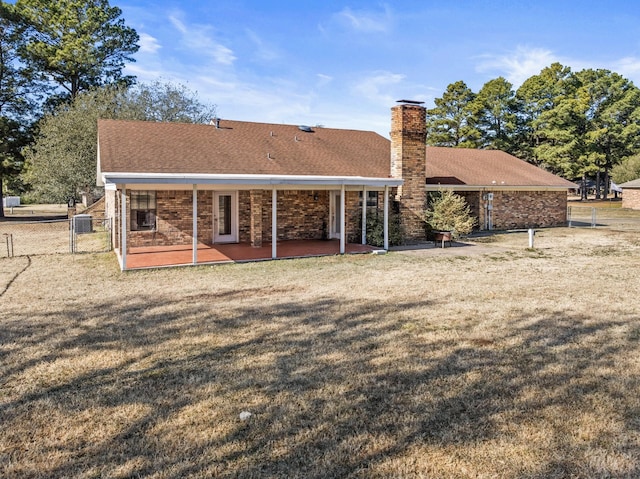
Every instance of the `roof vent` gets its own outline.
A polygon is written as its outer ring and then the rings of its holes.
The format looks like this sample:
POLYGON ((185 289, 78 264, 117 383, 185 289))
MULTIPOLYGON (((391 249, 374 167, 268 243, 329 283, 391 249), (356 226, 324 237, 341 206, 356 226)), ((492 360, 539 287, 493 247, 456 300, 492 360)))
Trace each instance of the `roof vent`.
POLYGON ((305 132, 310 132, 308 133, 314 132, 313 129, 309 126, 305 125, 301 125, 297 127, 302 131, 305 132))
POLYGON ((213 117, 209 123, 210 125, 215 126, 215 128, 219 129, 220 127, 220 118, 216 117, 213 117))

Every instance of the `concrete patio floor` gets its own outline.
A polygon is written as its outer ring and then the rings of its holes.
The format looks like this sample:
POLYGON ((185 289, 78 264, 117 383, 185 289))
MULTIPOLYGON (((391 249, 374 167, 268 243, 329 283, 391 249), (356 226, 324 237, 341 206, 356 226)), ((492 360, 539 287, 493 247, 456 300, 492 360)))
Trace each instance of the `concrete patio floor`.
MULTIPOLYGON (((158 246, 130 248, 126 257, 126 269, 139 269, 193 264, 193 253, 191 245, 178 245, 176 246, 158 246)), ((260 247, 254 247, 245 243, 237 243, 233 244, 217 244, 213 245, 199 244, 197 250, 197 264, 207 264, 272 260, 272 254, 271 243, 265 243, 260 247)), ((339 254, 340 246, 339 240, 289 240, 278 242, 277 247, 277 259, 334 255, 339 254)), ((381 249, 377 247, 359 244, 347 243, 345 247, 347 254, 369 253, 381 249)))

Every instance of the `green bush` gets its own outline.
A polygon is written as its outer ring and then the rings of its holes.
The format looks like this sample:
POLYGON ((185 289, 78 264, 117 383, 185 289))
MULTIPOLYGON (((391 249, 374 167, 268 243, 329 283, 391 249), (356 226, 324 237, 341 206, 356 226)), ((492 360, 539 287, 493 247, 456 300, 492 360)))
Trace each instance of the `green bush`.
POLYGON ((430 195, 428 203, 428 207, 424 212, 424 219, 428 228, 434 231, 451 231, 454 239, 456 239, 471 232, 476 223, 475 219, 471 214, 470 208, 463 197, 454 193, 450 190, 441 190, 430 195))
MULTIPOLYGON (((370 210, 367 212, 366 225, 366 240, 369 245, 380 247, 384 247, 384 215, 382 211, 378 210, 370 210)), ((388 227, 389 239, 389 245, 392 246, 403 244, 404 238, 400 222, 400 217, 398 213, 389 211, 389 223, 388 227)), ((350 241, 360 243, 362 235, 361 220, 361 215, 357 214, 352 217, 352 221, 354 226, 354 233, 350 241)))
POLYGON ((619 164, 613 167, 611 174, 611 178, 615 183, 620 184, 640 178, 640 155, 635 155, 625 159, 619 164))

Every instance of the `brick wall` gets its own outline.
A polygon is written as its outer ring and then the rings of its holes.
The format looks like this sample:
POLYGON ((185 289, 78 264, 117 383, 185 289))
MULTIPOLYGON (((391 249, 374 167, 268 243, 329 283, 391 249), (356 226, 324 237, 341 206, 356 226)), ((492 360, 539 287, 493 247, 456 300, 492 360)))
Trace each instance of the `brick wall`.
POLYGON ((627 208, 636 210, 640 210, 640 189, 623 188, 622 201, 622 208, 627 208))
POLYGON ((398 188, 397 197, 406 240, 417 240, 424 239, 425 231, 422 213, 426 204, 426 192, 425 188, 426 178, 425 162, 426 158, 426 110, 423 106, 402 104, 391 108, 391 176, 395 178, 403 178, 404 184, 398 188))
MULTIPOLYGON (((330 191, 277 191, 278 207, 277 213, 278 231, 278 240, 301 239, 326 239, 329 234, 330 191)), ((130 231, 130 195, 127 193, 127 216, 129 220, 127 238, 127 247, 140 247, 160 245, 192 245, 192 191, 156 191, 156 231, 130 231)), ((272 194, 271 190, 238 191, 239 233, 239 241, 252 244, 252 226, 254 229, 254 246, 271 241, 271 214, 272 194)), ((198 241, 207 244, 211 243, 213 235, 213 191, 198 191, 198 241)), ((347 238, 354 238, 360 230, 361 207, 359 191, 347 191, 345 201, 347 238)), ((106 209, 114 219, 113 239, 115 247, 120 247, 120 192, 107 191, 106 196, 106 209)), ((378 209, 382 210, 382 193, 380 193, 378 209)))
POLYGON ((263 239, 263 218, 262 214, 263 196, 264 192, 261 190, 251 190, 250 193, 250 242, 253 247, 261 247, 263 239))
MULTIPOLYGON (((567 195, 565 191, 492 191, 494 196, 492 213, 493 229, 499 230, 522 228, 560 226, 567 225, 567 195)), ((470 208, 471 213, 477 220, 475 229, 483 230, 487 229, 486 216, 487 212, 486 207, 488 202, 485 195, 491 191, 465 191, 463 192, 455 192, 465 199, 470 208)))
MULTIPOLYGON (((326 239, 329 235, 329 229, 330 191, 285 190, 277 192, 277 216, 278 240, 305 239, 326 239)), ((271 242, 272 206, 272 191, 264 190, 261 196, 262 208, 261 206, 262 217, 260 221, 252 216, 257 212, 251 208, 251 191, 239 191, 239 230, 241 242, 251 243, 251 221, 255 224, 261 223, 262 228, 261 232, 262 242, 271 242)), ((346 216, 350 219, 356 210, 361 215, 359 192, 355 191, 347 191, 345 201, 346 216)), ((347 220, 347 237, 353 236, 359 226, 347 220)))
MULTIPOLYGON (((156 231, 128 231, 127 246, 132 247, 139 247, 159 245, 191 245, 193 241, 192 203, 193 191, 170 191, 158 190, 156 194, 156 231)), ((213 232, 212 228, 213 200, 213 193, 209 191, 198 191, 198 241, 204 243, 211 243, 213 232)), ((130 206, 129 195, 127 195, 128 200, 127 207, 127 217, 130 218, 130 206)))
MULTIPOLYGON (((327 237, 329 230, 329 191, 296 191, 277 191, 278 211, 278 240, 297 239, 321 239, 327 237)), ((251 205, 249 193, 240 191, 240 196, 246 197, 246 201, 240 201, 240 242, 251 242, 251 205)), ((271 242, 271 191, 264 191, 262 195, 262 241, 271 242)))
MULTIPOLYGON (((567 191, 495 191, 493 205, 493 228, 499 230, 519 228, 561 226, 567 224, 567 191)), ((484 200, 480 200, 481 207, 484 211, 484 200)), ((482 222, 479 227, 484 227, 482 222)))

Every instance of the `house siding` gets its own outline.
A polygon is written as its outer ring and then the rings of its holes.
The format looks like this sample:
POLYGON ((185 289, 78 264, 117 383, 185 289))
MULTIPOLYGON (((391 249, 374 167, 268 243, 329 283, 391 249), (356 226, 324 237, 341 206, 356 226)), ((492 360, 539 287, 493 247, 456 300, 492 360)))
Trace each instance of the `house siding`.
POLYGON ((489 202, 485 196, 489 193, 493 193, 492 210, 492 217, 493 229, 500 230, 519 228, 562 226, 567 224, 567 194, 563 191, 467 191, 463 192, 455 192, 465 199, 470 208, 471 215, 477 219, 476 229, 487 230, 487 206, 489 202))
MULTIPOLYGON (((278 240, 309 239, 327 239, 329 226, 330 191, 308 191, 286 190, 277 192, 277 206, 278 240)), ((156 229, 152 231, 132 231, 127 223, 127 248, 155 246, 184 245, 191 245, 193 240, 192 211, 192 191, 169 191, 157 190, 156 195, 156 229)), ((271 190, 238 191, 238 223, 239 241, 258 246, 271 241, 271 219, 272 209, 271 190)), ((212 243, 213 233, 213 191, 198 191, 198 241, 207 244, 212 243)), ((120 248, 120 193, 113 191, 106 192, 105 213, 110 217, 114 218, 113 243, 116 248, 120 248)), ((347 218, 360 217, 361 213, 359 191, 346 191, 345 204, 347 218)), ((347 220, 347 238, 354 237, 360 226, 357 222, 347 220)), ((127 192, 127 219, 131 219, 130 194, 127 192)))
MULTIPOLYGON (((193 226, 192 213, 193 191, 171 191, 157 190, 156 195, 156 229, 152 231, 131 231, 129 223, 127 227, 127 247, 145 247, 159 245, 190 245, 193 241, 193 226)), ((209 191, 197 191, 198 207, 197 211, 198 241, 204 243, 210 243, 213 235, 212 223, 213 205, 213 193, 209 191)), ((131 218, 130 201, 130 194, 127 194, 127 218, 131 218)))
MULTIPOLYGON (((130 226, 131 213, 130 202, 130 194, 127 189, 127 248, 138 247, 182 245, 191 245, 193 240, 193 228, 192 209, 193 191, 172 191, 156 190, 156 229, 152 231, 131 231, 130 226)), ((207 244, 211 243, 213 236, 213 191, 198 191, 198 241, 207 244)), ((121 248, 121 191, 105 191, 105 215, 113 219, 112 241, 115 248, 121 248)))
MULTIPOLYGON (((493 218, 493 228, 500 230, 519 228, 562 226, 567 223, 567 193, 563 191, 495 191, 494 194, 492 214, 493 218)), ((479 225, 483 229, 486 200, 481 197, 479 202, 481 208, 479 225)))
POLYGON ((622 201, 622 208, 627 208, 636 210, 640 210, 640 189, 623 188, 622 201))
MULTIPOLYGON (((330 191, 321 190, 317 191, 285 190, 277 192, 277 220, 278 240, 306 239, 327 239, 329 232, 330 191)), ((251 242, 250 226, 250 215, 241 213, 251 211, 249 192, 241 192, 240 205, 240 242, 251 242)), ((264 191, 262 197, 262 241, 270 242, 272 238, 271 224, 272 204, 271 191, 264 191)), ((359 209, 359 192, 346 192, 345 203, 347 214, 357 208, 359 209)), ((347 230, 348 235, 353 229, 353 225, 347 223, 347 230)))

